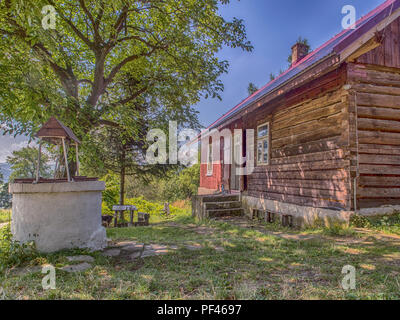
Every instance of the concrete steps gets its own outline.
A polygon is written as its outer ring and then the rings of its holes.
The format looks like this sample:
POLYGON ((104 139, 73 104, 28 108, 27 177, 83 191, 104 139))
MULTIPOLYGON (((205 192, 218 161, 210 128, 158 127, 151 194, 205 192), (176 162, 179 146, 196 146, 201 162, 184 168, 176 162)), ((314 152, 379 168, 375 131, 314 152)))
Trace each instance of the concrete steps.
POLYGON ((206 210, 223 209, 241 208, 242 206, 240 201, 225 201, 221 202, 209 202, 205 203, 206 210))
POLYGON ((207 210, 207 214, 209 218, 213 218, 229 216, 240 216, 244 215, 244 209, 242 208, 233 208, 229 209, 225 209, 211 210, 207 210))
POLYGON ((240 195, 218 195, 214 196, 203 197, 203 201, 204 209, 208 218, 213 218, 229 216, 240 216, 244 215, 244 209, 242 208, 242 204, 240 200, 240 195))

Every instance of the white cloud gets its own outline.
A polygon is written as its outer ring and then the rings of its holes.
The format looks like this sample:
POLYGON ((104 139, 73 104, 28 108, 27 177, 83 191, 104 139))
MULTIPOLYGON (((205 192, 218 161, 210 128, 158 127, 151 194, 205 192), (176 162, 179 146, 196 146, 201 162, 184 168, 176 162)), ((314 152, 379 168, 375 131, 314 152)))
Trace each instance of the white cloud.
POLYGON ((34 147, 38 145, 33 141, 29 144, 29 140, 24 137, 14 138, 11 136, 1 136, 0 139, 0 163, 5 163, 7 158, 7 157, 11 155, 13 151, 18 150, 29 145, 34 147))

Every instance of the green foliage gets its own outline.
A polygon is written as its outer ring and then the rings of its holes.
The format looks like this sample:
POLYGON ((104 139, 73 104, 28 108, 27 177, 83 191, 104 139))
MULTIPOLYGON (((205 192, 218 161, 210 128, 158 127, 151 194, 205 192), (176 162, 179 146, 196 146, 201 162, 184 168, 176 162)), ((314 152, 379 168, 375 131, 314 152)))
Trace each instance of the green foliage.
POLYGON ((105 203, 105 207, 109 210, 106 210, 107 212, 112 214, 112 206, 118 204, 119 198, 118 200, 119 194, 119 185, 118 176, 114 174, 110 173, 105 176, 102 180, 105 181, 106 187, 106 188, 103 192, 103 202, 105 203))
POLYGON ((272 73, 270 73, 269 76, 269 80, 272 81, 276 78, 274 74, 272 73))
POLYGON ((396 213, 396 214, 377 217, 367 217, 355 214, 351 218, 351 224, 353 227, 364 228, 379 230, 384 232, 391 233, 400 234, 400 213, 396 213))
POLYGON ((11 221, 11 210, 0 209, 0 223, 9 222, 11 221))
POLYGON ((362 228, 369 228, 371 225, 370 221, 367 217, 356 214, 353 214, 350 219, 350 223, 353 227, 362 228))
POLYGON ((190 167, 185 168, 177 174, 175 174, 163 184, 163 194, 166 200, 173 202, 173 201, 190 199, 193 195, 197 194, 198 189, 200 181, 200 164, 197 164, 190 167))
POLYGON ((83 150, 90 151, 91 146, 85 137, 100 125, 116 127, 121 126, 133 136, 146 126, 138 126, 137 118, 146 109, 151 109, 158 113, 184 120, 196 118, 196 112, 192 107, 203 97, 220 97, 223 85, 219 77, 228 70, 228 62, 219 59, 217 55, 221 48, 225 46, 251 51, 253 46, 246 40, 245 28, 242 20, 234 18, 229 22, 218 14, 218 6, 228 4, 228 0, 166 0, 142 1, 104 0, 78 1, 20 0, 0 2, 0 101, 2 106, 0 116, 2 127, 6 132, 16 134, 27 133, 31 135, 50 116, 56 116, 74 131, 83 141, 83 150), (42 29, 42 6, 52 4, 57 14, 56 29, 42 29))
POLYGON ((4 208, 6 209, 11 207, 12 196, 9 194, 8 189, 9 184, 7 183, 3 184, 0 184, 0 208, 4 208))
POLYGON ((9 225, 7 227, 0 229, 0 273, 6 268, 13 266, 17 266, 27 261, 35 258, 38 254, 36 250, 34 242, 30 242, 22 244, 19 242, 12 239, 12 236, 9 225))
MULTIPOLYGON (((33 147, 28 146, 23 148, 19 150, 13 151, 11 156, 7 157, 7 161, 11 166, 12 172, 10 176, 10 181, 16 178, 34 178, 36 175, 36 171, 38 155, 38 149, 33 147)), ((40 172, 40 177, 50 177, 50 167, 48 164, 50 157, 46 153, 42 153, 41 159, 40 172)))
POLYGON ((256 85, 254 83, 250 82, 247 89, 249 95, 250 95, 254 94, 257 90, 258 92, 258 89, 256 85))

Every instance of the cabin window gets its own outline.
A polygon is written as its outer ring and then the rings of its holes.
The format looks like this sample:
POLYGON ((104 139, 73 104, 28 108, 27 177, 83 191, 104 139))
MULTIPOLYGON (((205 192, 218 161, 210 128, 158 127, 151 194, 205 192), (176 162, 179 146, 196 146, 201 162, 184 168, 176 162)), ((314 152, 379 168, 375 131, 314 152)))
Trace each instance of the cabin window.
POLYGON ((268 122, 257 127, 257 163, 261 165, 268 165, 269 163, 269 129, 270 127, 268 122))
POLYGON ((213 158, 212 151, 212 142, 211 138, 210 138, 208 146, 207 159, 207 174, 208 176, 212 176, 213 172, 213 161, 212 156, 213 158))

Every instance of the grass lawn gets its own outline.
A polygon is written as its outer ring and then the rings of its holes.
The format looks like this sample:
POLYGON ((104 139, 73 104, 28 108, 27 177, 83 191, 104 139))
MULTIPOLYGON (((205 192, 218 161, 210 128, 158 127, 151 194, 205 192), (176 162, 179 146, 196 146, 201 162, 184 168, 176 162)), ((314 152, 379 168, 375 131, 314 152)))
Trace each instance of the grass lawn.
POLYGON ((70 274, 57 269, 55 290, 42 290, 41 283, 43 275, 39 272, 22 275, 10 269, 0 275, 0 284, 4 289, 7 298, 14 299, 400 299, 400 237, 364 229, 357 229, 340 232, 323 230, 303 231, 284 230, 277 226, 266 228, 261 225, 244 224, 238 225, 233 222, 208 222, 200 225, 189 216, 178 216, 174 221, 166 221, 147 227, 108 229, 108 236, 114 240, 133 240, 139 243, 174 245, 177 249, 167 254, 127 261, 80 250, 71 250, 55 254, 41 255, 30 261, 29 265, 51 264, 58 267, 68 264, 66 256, 74 254, 88 254, 96 258, 92 268, 82 273, 70 274), (341 286, 342 269, 346 264, 356 267, 356 290, 344 291, 341 286), (200 246, 198 250, 188 250, 187 244, 200 246))

